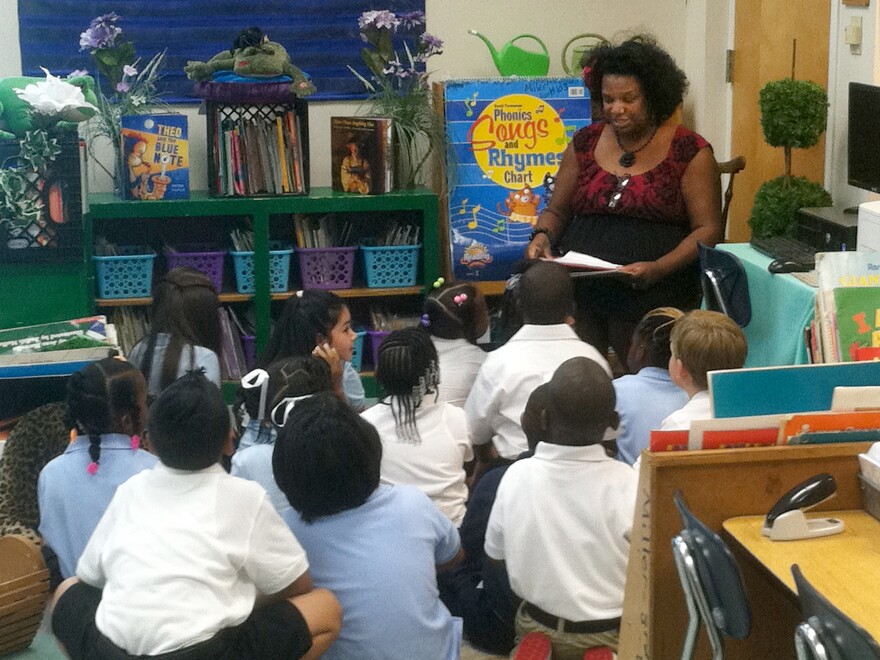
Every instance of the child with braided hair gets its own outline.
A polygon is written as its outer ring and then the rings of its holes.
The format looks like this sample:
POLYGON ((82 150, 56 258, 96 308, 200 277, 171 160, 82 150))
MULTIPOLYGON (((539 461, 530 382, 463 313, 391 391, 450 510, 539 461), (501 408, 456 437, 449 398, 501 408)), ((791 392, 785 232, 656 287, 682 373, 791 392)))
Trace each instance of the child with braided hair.
POLYGON ((630 373, 613 381, 617 399, 617 411, 620 417, 617 440, 618 456, 620 460, 632 465, 649 443, 650 430, 659 428, 667 416, 687 404, 687 394, 672 382, 668 368, 670 356, 670 336, 674 323, 685 314, 681 310, 671 307, 661 307, 649 311, 639 322, 634 331, 627 360, 627 366, 630 373))
POLYGON ((146 382, 140 371, 128 362, 114 358, 107 358, 88 365, 71 376, 67 386, 67 402, 76 424, 76 435, 63 454, 50 461, 42 470, 38 478, 39 529, 46 543, 58 555, 60 572, 65 579, 74 574, 77 561, 119 485, 138 472, 153 467, 157 461, 156 457, 138 448, 139 436, 146 424, 146 382))
POLYGON ((466 282, 444 283, 441 278, 426 298, 421 324, 428 330, 438 354, 438 364, 443 377, 437 389, 437 401, 463 406, 479 370, 487 354, 476 345, 477 339, 485 334, 489 326, 489 316, 485 298, 474 285, 466 282))
POLYGON ((408 328, 392 332, 379 347, 376 380, 384 395, 379 404, 362 413, 362 417, 375 426, 382 441, 381 479, 383 483, 413 485, 429 496, 435 505, 458 527, 464 516, 467 497, 464 464, 474 458, 467 421, 463 409, 434 399, 440 379, 437 352, 428 334, 420 328, 408 328))

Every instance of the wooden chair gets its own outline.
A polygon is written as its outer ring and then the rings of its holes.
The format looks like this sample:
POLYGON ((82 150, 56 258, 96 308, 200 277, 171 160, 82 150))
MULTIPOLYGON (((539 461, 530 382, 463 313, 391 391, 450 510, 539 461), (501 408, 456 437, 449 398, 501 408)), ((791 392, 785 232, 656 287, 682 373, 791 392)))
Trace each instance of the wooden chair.
POLYGON ((0 538, 0 657, 29 647, 34 639, 41 622, 46 602, 49 596, 49 574, 38 546, 32 541, 21 535, 10 535, 0 538))
POLYGON ((726 238, 726 232, 729 208, 733 193, 734 176, 745 168, 746 162, 744 156, 737 156, 730 160, 718 163, 720 173, 729 175, 728 183, 723 196, 722 217, 724 232, 726 238))

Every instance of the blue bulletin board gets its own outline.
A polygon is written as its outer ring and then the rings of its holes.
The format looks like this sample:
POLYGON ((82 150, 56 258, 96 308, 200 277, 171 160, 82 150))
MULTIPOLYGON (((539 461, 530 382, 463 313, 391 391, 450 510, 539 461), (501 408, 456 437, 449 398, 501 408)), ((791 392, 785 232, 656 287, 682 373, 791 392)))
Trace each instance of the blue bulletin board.
POLYGON ((446 132, 450 150, 448 172, 450 242, 455 279, 473 281, 504 281, 510 276, 512 265, 521 259, 531 231, 546 203, 545 176, 556 174, 563 151, 576 131, 591 122, 589 93, 579 78, 523 78, 446 81, 445 86, 446 132))

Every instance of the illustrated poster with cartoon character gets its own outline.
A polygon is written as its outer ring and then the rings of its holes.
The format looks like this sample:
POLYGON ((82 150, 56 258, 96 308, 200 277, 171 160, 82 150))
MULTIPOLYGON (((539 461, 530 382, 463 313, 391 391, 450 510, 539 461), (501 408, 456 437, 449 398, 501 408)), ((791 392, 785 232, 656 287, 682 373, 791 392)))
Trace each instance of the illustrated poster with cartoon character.
POLYGON ((546 203, 564 150, 575 132, 591 122, 589 92, 578 78, 449 80, 445 84, 446 132, 452 152, 448 165, 450 241, 455 279, 475 281, 503 281, 509 277, 513 265, 522 258, 531 231, 546 203))

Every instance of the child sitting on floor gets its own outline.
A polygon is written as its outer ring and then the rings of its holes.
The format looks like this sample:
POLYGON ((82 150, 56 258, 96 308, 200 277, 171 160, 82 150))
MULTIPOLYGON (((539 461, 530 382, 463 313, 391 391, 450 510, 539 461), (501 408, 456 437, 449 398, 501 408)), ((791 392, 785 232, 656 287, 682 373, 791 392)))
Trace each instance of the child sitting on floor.
POLYGON ((71 658, 148 656, 283 659, 320 657, 337 636, 341 619, 338 603, 328 591, 313 591, 305 552, 271 506, 264 490, 256 484, 227 475, 219 463, 221 454, 232 452, 230 421, 220 391, 200 373, 191 373, 169 386, 152 405, 148 426, 150 442, 162 462, 153 469, 139 473, 120 487, 77 564, 76 577, 64 582, 58 590, 52 621, 53 631, 71 658))
POLYGON ((238 449, 232 457, 231 474, 260 484, 266 491, 274 508, 280 515, 291 508, 289 503, 275 482, 272 473, 272 455, 278 428, 283 426, 290 411, 297 401, 321 391, 332 390, 329 367, 325 361, 314 356, 299 356, 279 360, 268 366, 266 370, 256 369, 242 378, 245 408, 252 421, 259 422, 259 431, 253 438, 253 445, 238 449))
POLYGON ((468 492, 464 464, 473 458, 467 419, 462 409, 449 403, 433 403, 440 376, 436 349, 427 333, 419 328, 409 328, 392 332, 379 346, 376 379, 383 393, 381 401, 361 415, 377 429, 383 445, 381 476, 383 483, 413 485, 430 497, 435 504, 457 527, 464 516, 468 492))
POLYGON ((687 403, 687 394, 672 382, 668 369, 670 356, 670 335, 673 325, 684 313, 673 307, 662 307, 650 311, 642 318, 634 331, 627 360, 627 365, 630 373, 613 381, 617 399, 617 410, 620 417, 620 424, 616 441, 619 459, 631 465, 648 446, 651 430, 660 428, 661 423, 667 416, 687 403))
POLYGON ((607 456, 601 443, 606 429, 618 427, 614 390, 609 376, 599 363, 582 356, 563 361, 546 386, 546 405, 538 423, 544 433, 533 457, 516 462, 508 468, 499 486, 486 531, 485 552, 490 558, 505 562, 512 590, 524 600, 514 621, 518 640, 535 631, 552 642, 553 657, 558 660, 581 659, 588 648, 603 646, 617 648, 637 484, 637 472, 629 466, 607 456))
POLYGON ((139 448, 139 436, 145 428, 147 408, 147 390, 145 378, 138 369, 128 362, 113 358, 107 358, 90 364, 73 374, 67 384, 67 402, 76 423, 76 437, 61 455, 49 462, 40 473, 38 483, 38 499, 40 514, 39 530, 45 542, 57 555, 61 577, 68 578, 74 574, 77 561, 118 487, 131 476, 154 466, 157 461, 156 457, 139 448))
POLYGON ((448 402, 462 407, 487 354, 475 342, 486 333, 489 327, 489 315, 485 298, 473 284, 464 282, 436 285, 426 298, 421 323, 428 331, 438 354, 438 363, 442 378, 437 391, 437 402, 448 402))
POLYGON ((459 539, 455 526, 417 488, 379 484, 382 446, 375 429, 332 394, 322 392, 297 404, 277 439, 273 460, 274 477, 294 508, 284 516, 311 559, 311 572, 316 585, 331 589, 341 602, 345 615, 340 637, 324 657, 329 660, 367 659, 386 660, 457 660, 460 654, 461 620, 452 616, 438 597, 437 572, 461 559, 459 539))
POLYGON ((671 356, 669 362, 669 371, 672 381, 687 393, 689 400, 682 408, 669 415, 662 423, 661 430, 689 430, 692 421, 713 418, 708 389, 708 371, 739 368, 744 365, 747 353, 747 341, 741 328, 730 317, 718 312, 694 309, 675 322, 670 336, 671 356))

